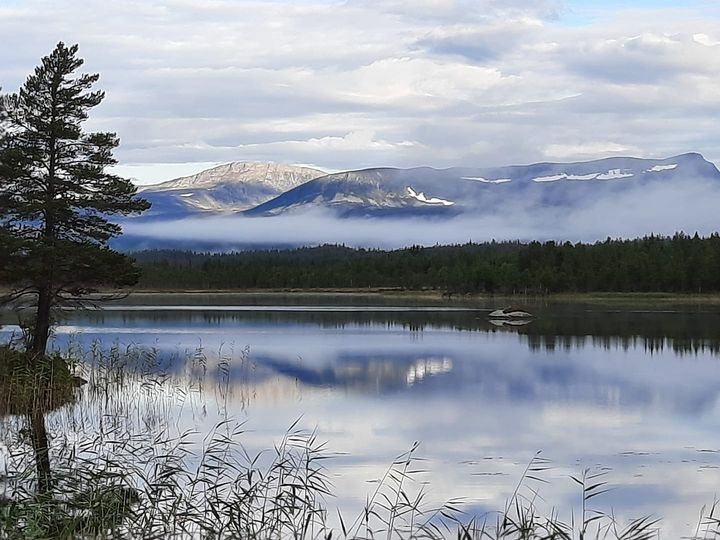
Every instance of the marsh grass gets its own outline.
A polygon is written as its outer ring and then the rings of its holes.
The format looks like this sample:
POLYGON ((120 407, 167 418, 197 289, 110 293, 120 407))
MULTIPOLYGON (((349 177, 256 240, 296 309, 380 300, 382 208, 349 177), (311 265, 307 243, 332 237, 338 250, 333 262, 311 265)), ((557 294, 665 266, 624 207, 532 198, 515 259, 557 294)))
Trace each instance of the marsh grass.
POLYGON ((34 360, 29 354, 9 346, 0 346, 0 416, 25 414, 35 408, 51 411, 75 400, 75 389, 79 381, 72 374, 67 362, 57 354, 34 360))
MULTIPOLYGON (((157 350, 94 344, 87 351, 73 345, 66 353, 64 378, 72 382, 78 375, 88 382, 81 389, 71 385, 61 388, 51 379, 45 389, 61 392, 66 405, 47 416, 54 419, 67 415, 58 425, 51 424, 47 451, 53 467, 45 489, 40 489, 36 425, 27 411, 19 412, 6 405, 2 421, 5 449, 0 487, 0 539, 83 538, 117 538, 290 539, 304 540, 344 538, 382 539, 535 540, 645 540, 660 538, 660 520, 649 516, 622 523, 612 515, 596 509, 595 502, 610 488, 605 474, 587 470, 566 480, 577 485, 581 505, 568 516, 561 516, 542 502, 541 490, 553 465, 539 453, 528 464, 506 504, 499 512, 481 515, 466 515, 467 499, 454 499, 441 504, 433 503, 432 489, 422 481, 426 471, 418 442, 391 462, 382 477, 375 479, 362 507, 352 516, 335 509, 336 492, 330 471, 334 455, 314 431, 302 430, 298 421, 268 450, 254 453, 244 448, 245 425, 226 418, 205 435, 191 431, 176 432, 169 416, 173 406, 195 401, 201 409, 208 391, 225 404, 223 414, 227 417, 227 400, 230 394, 230 358, 237 355, 229 348, 210 359, 201 347, 178 359, 161 358, 157 350), (90 418, 91 407, 100 417, 90 418)), ((37 397, 24 386, 48 381, 47 376, 18 370, 5 382, 3 401, 13 400, 14 392, 37 397)), ((707 540, 720 537, 720 508, 715 504, 703 510, 691 538, 707 540)), ((248 352, 244 349, 232 369, 253 370, 248 352)), ((48 412, 57 401, 32 399, 33 409, 48 412)), ((15 361, 9 349, 1 359, 15 361)))

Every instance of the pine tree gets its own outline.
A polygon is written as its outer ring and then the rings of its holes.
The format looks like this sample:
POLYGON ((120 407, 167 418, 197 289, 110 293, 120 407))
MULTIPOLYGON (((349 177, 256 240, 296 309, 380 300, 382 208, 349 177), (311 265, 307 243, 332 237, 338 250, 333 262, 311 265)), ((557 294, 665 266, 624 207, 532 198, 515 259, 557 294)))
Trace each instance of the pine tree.
POLYGON ((130 258, 108 248, 109 239, 122 233, 120 226, 109 221, 108 217, 114 214, 125 215, 146 210, 150 204, 136 196, 136 188, 131 182, 108 172, 107 167, 116 163, 112 152, 120 142, 114 133, 87 133, 82 129, 90 110, 103 100, 104 92, 90 90, 100 76, 85 74, 73 77, 73 73, 82 66, 83 60, 77 57, 78 45, 66 47, 61 41, 49 56, 44 57, 17 93, 1 96, 0 101, 0 255, 0 285, 12 291, 3 298, 7 301, 25 302, 32 306, 34 317, 28 323, 29 350, 38 355, 44 355, 52 325, 54 310, 65 303, 106 287, 122 287, 137 283, 138 272, 130 258))

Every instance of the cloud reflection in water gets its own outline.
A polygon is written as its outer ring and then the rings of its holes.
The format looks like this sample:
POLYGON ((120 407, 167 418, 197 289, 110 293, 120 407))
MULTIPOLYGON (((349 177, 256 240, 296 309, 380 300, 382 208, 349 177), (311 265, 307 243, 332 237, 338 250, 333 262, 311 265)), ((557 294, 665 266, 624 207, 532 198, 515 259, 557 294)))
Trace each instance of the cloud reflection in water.
MULTIPOLYGON (((555 464, 541 493, 549 503, 564 508, 579 495, 567 477, 587 467, 605 467, 618 488, 597 501, 602 508, 634 516, 650 511, 665 518, 665 534, 675 537, 688 532, 684 525, 713 497, 720 474, 718 398, 720 394, 720 356, 716 347, 715 315, 668 314, 664 317, 588 316, 549 315, 522 328, 494 328, 475 312, 438 314, 368 313, 251 313, 123 312, 72 314, 55 338, 61 348, 72 331, 80 331, 79 339, 128 342, 157 348, 168 372, 183 373, 185 356, 201 345, 211 367, 221 349, 232 358, 249 344, 249 365, 229 360, 229 415, 248 419, 247 447, 264 448, 300 415, 304 426, 317 427, 333 451, 343 453, 332 464, 340 507, 348 508, 364 498, 368 480, 380 476, 394 456, 421 440, 434 498, 468 496, 470 508, 500 509, 529 458, 539 449, 555 464)), ((208 429, 219 419, 222 407, 212 406, 218 395, 207 394, 206 403, 193 409, 204 414, 178 413, 177 429, 208 429)))

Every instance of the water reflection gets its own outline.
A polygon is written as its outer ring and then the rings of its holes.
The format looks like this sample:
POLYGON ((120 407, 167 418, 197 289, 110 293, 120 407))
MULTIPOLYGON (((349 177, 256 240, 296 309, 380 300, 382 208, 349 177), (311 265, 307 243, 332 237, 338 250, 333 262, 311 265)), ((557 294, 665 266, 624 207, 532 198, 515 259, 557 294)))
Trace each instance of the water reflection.
MULTIPOLYGON (((26 357, 2 352, 0 359, 2 374, 0 385, 0 423, 3 427, 3 440, 6 450, 11 442, 20 443, 24 439, 29 442, 31 453, 30 459, 34 466, 35 472, 36 492, 40 495, 45 495, 51 492, 53 485, 49 447, 49 438, 45 418, 46 414, 62 409, 75 403, 77 396, 75 389, 77 381, 71 377, 64 364, 55 360, 43 365, 28 364, 26 357), (60 379, 63 383, 57 384, 60 379)), ((10 455, 6 454, 2 457, 7 459, 10 455)), ((4 470, 8 471, 7 462, 4 470)), ((5 485, 5 493, 9 486, 5 485)))
POLYGON ((50 492, 52 484, 48 437, 47 430, 45 423, 45 411, 37 408, 30 412, 27 419, 30 430, 30 435, 37 472, 37 490, 39 494, 45 494, 50 492))
MULTIPOLYGON (((540 448, 555 463, 542 492, 549 505, 567 509, 578 496, 567 476, 588 467, 606 469, 618 489, 597 499, 601 507, 634 516, 649 512, 665 518, 667 538, 687 534, 701 506, 712 501, 720 475, 718 428, 720 424, 720 314, 711 311, 663 312, 593 310, 583 309, 544 311, 528 326, 492 325, 483 310, 436 311, 372 310, 311 311, 150 309, 69 314, 55 336, 55 345, 61 350, 74 343, 87 350, 94 339, 152 351, 153 360, 140 366, 137 373, 158 376, 150 387, 139 379, 125 382, 111 395, 92 394, 94 386, 84 389, 82 428, 91 432, 99 425, 92 418, 124 423, 136 430, 160 423, 179 432, 194 428, 203 433, 225 417, 246 418, 251 428, 242 438, 249 449, 265 448, 297 418, 330 441, 330 448, 342 454, 333 464, 339 506, 350 508, 366 496, 367 480, 380 477, 393 456, 421 440, 434 498, 468 497, 467 508, 486 511, 501 508, 530 457, 540 448), (118 415, 106 401, 140 404, 133 414, 118 415)), ((77 413, 66 412, 67 430, 79 425, 77 413)), ((42 434, 38 424, 37 446, 42 447, 42 434)))
MULTIPOLYGON (((581 348, 585 346, 626 349, 642 346, 651 352, 670 349, 679 354, 695 354, 702 351, 720 355, 720 309, 690 310, 671 309, 654 311, 629 309, 621 310, 578 305, 573 308, 565 305, 556 309, 540 306, 531 309, 540 315, 532 321, 496 321, 488 319, 488 309, 446 308, 437 311, 427 308, 392 306, 380 307, 304 306, 115 306, 112 311, 69 313, 59 333, 81 330, 105 334, 193 332, 199 335, 209 330, 215 333, 240 334, 247 330, 279 327, 293 329, 307 327, 338 330, 381 327, 419 333, 436 330, 450 330, 492 333, 510 333, 523 336, 531 350, 548 350, 581 348)), ((12 317, 0 314, 0 321, 10 324, 5 331, 12 327, 12 317)))

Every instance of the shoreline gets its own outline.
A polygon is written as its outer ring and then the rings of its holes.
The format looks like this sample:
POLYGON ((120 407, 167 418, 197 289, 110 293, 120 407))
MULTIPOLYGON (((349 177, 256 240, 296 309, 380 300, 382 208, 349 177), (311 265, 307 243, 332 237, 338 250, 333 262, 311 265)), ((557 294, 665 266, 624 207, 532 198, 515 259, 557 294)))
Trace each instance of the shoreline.
MULTIPOLYGON (((371 288, 271 289, 155 289, 103 290, 84 297, 88 301, 131 303, 145 299, 198 299, 202 297, 231 300, 297 300, 304 299, 318 301, 356 301, 360 302, 383 301, 429 302, 446 305, 476 303, 491 304, 500 306, 530 304, 598 304, 621 305, 720 305, 720 293, 704 293, 700 294, 653 292, 603 292, 581 293, 553 293, 545 295, 529 294, 508 295, 449 293, 437 290, 413 290, 385 287, 371 288)), ((0 290, 0 294, 7 291, 0 290)))
POLYGON ((430 301, 443 303, 486 302, 533 303, 599 303, 622 304, 634 303, 669 304, 699 304, 720 305, 720 293, 704 294, 686 294, 655 292, 650 293, 626 292, 570 293, 555 293, 544 295, 507 295, 446 293, 441 291, 425 290, 410 290, 387 288, 357 289, 346 289, 324 288, 320 289, 176 289, 169 290, 157 289, 137 289, 129 292, 125 298, 135 299, 161 297, 180 297, 195 298, 205 296, 217 296, 231 298, 290 298, 337 299, 345 299, 370 300, 374 299, 420 301, 430 301))

